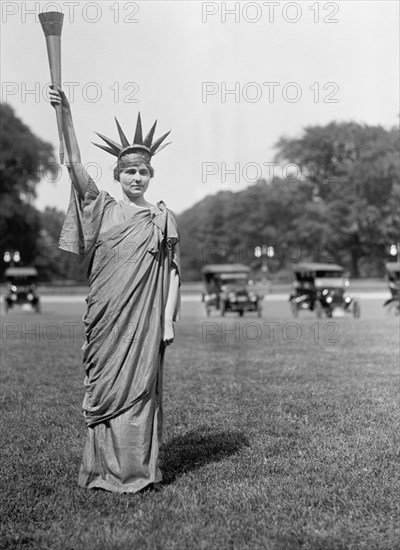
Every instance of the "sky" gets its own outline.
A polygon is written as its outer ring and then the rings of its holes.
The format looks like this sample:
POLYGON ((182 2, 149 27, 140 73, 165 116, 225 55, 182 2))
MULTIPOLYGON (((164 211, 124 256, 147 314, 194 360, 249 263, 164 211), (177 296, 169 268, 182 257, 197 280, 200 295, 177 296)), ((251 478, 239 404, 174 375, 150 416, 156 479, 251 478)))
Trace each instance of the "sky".
MULTIPOLYGON (((113 181, 112 170, 115 158, 91 144, 101 142, 94 131, 119 141, 114 116, 118 119, 129 139, 133 139, 137 115, 140 110, 145 133, 158 120, 156 137, 171 129, 171 145, 152 158, 156 173, 146 197, 152 203, 162 199, 175 213, 180 213, 208 195, 223 190, 239 191, 263 177, 267 180, 273 175, 283 176, 294 167, 274 166, 275 145, 282 136, 299 137, 305 127, 326 124, 332 121, 350 121, 389 128, 399 123, 399 5, 397 1, 240 2, 156 1, 101 1, 19 2, 2 0, 1 5, 1 100, 8 103, 37 136, 58 148, 55 114, 48 102, 47 87, 50 79, 45 40, 37 16, 42 11, 61 11, 65 14, 62 35, 62 85, 69 97, 83 162, 99 186, 118 199, 123 198, 118 183, 113 181)), ((45 176, 38 186, 37 208, 54 207, 66 211, 70 186, 67 172, 64 166, 54 182, 45 176)))

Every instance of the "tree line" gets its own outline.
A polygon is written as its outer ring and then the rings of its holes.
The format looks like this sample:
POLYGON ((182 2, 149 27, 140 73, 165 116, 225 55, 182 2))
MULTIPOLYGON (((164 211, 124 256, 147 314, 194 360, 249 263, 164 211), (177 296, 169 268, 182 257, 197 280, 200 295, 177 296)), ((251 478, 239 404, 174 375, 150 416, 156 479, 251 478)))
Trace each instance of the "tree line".
POLYGON ((59 250, 57 244, 65 213, 54 208, 47 208, 41 213, 34 205, 37 186, 44 175, 48 181, 57 174, 57 162, 52 145, 38 138, 16 115, 11 106, 6 103, 0 103, 0 277, 9 265, 3 260, 5 251, 19 251, 21 258, 20 265, 37 267, 41 280, 66 279, 77 281, 85 280, 84 266, 72 255, 59 250))
POLYGON ((285 167, 286 178, 275 177, 270 181, 262 180, 240 192, 235 193, 226 191, 207 197, 179 216, 180 227, 183 237, 182 262, 189 278, 198 279, 201 267, 206 263, 239 261, 253 266, 255 270, 260 269, 263 261, 267 261, 269 272, 285 274, 296 261, 325 261, 343 264, 353 276, 383 276, 383 266, 388 257, 390 246, 399 242, 400 215, 399 132, 397 128, 387 130, 379 126, 332 122, 325 126, 306 127, 299 138, 281 138, 276 145, 276 162, 285 167), (264 260, 263 255, 272 248, 273 256, 264 260), (264 249, 261 257, 257 252, 264 249))
MULTIPOLYGON (((381 276, 389 247, 399 242, 400 210, 399 130, 358 124, 354 122, 332 122, 328 125, 307 127, 298 138, 282 137, 276 144, 276 162, 286 167, 285 178, 275 177, 269 181, 263 179, 239 192, 224 191, 208 196, 178 216, 181 235, 182 270, 185 280, 199 280, 202 266, 208 263, 240 262, 252 266, 257 273, 267 261, 270 274, 285 276, 293 263, 300 261, 332 261, 344 265, 353 276, 381 276)), ((85 267, 72 255, 58 250, 57 243, 65 213, 54 208, 47 208, 41 213, 33 206, 37 186, 43 174, 55 172, 56 162, 52 146, 36 137, 5 102, 0 107, 0 248, 2 256, 5 250, 20 250, 24 265, 36 265, 43 280, 85 281, 85 267)), ((2 260, 0 264, 2 273, 7 266, 2 260)))

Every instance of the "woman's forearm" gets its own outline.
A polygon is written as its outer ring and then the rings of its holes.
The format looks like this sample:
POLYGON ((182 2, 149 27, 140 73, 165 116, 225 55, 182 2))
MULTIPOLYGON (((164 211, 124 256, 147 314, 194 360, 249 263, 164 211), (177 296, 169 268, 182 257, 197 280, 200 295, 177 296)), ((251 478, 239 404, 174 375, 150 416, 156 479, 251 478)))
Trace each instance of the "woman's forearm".
POLYGON ((66 165, 68 169, 73 186, 78 193, 81 199, 84 199, 89 184, 95 187, 94 183, 90 176, 87 172, 81 161, 80 151, 73 123, 71 109, 68 99, 62 89, 58 87, 50 86, 50 99, 53 106, 61 105, 63 133, 63 138, 67 154, 67 160, 66 165))
POLYGON ((63 133, 68 156, 68 159, 71 164, 77 164, 81 163, 81 158, 80 151, 72 119, 72 115, 70 111, 63 111, 63 133))
POLYGON ((165 323, 172 323, 176 309, 178 300, 179 292, 179 286, 180 284, 179 275, 176 269, 174 267, 170 272, 169 287, 168 296, 166 305, 165 310, 165 323))
POLYGON ((71 181, 82 199, 84 198, 90 178, 84 166, 82 165, 80 151, 73 123, 72 116, 70 108, 63 110, 63 133, 67 154, 68 160, 66 164, 70 174, 71 181))

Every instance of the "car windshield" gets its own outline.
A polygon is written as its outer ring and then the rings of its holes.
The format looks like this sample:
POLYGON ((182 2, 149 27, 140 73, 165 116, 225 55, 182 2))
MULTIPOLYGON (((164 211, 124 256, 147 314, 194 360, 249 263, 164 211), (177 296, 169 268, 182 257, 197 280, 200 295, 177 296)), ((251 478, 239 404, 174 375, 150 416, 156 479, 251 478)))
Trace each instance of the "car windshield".
POLYGON ((318 278, 339 278, 343 277, 343 271, 319 270, 315 272, 315 276, 318 278))
POLYGON ((245 286, 247 283, 247 277, 243 277, 245 278, 225 278, 220 282, 225 285, 238 286, 245 286))
POLYGON ((296 275, 297 280, 301 282, 313 282, 317 278, 327 278, 331 279, 336 278, 342 278, 344 275, 342 271, 336 270, 318 270, 311 272, 297 272, 296 275))
POLYGON ((36 282, 36 278, 32 277, 13 277, 8 279, 8 282, 16 286, 26 286, 34 284, 36 282))

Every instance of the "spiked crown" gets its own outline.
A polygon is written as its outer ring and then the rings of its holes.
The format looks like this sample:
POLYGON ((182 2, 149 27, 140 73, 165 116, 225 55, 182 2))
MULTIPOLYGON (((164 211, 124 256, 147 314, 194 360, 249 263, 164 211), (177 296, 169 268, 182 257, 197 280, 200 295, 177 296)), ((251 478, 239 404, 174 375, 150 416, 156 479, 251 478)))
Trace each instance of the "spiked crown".
POLYGON ((115 118, 116 123, 121 143, 119 144, 108 138, 96 132, 95 132, 107 145, 92 143, 95 145, 120 159, 124 154, 131 153, 136 153, 147 161, 150 162, 152 156, 167 146, 171 142, 161 145, 168 135, 169 135, 170 131, 165 134, 153 142, 153 138, 157 123, 156 120, 144 140, 143 137, 142 126, 140 113, 138 113, 136 128, 133 143, 130 144, 117 119, 115 118))

